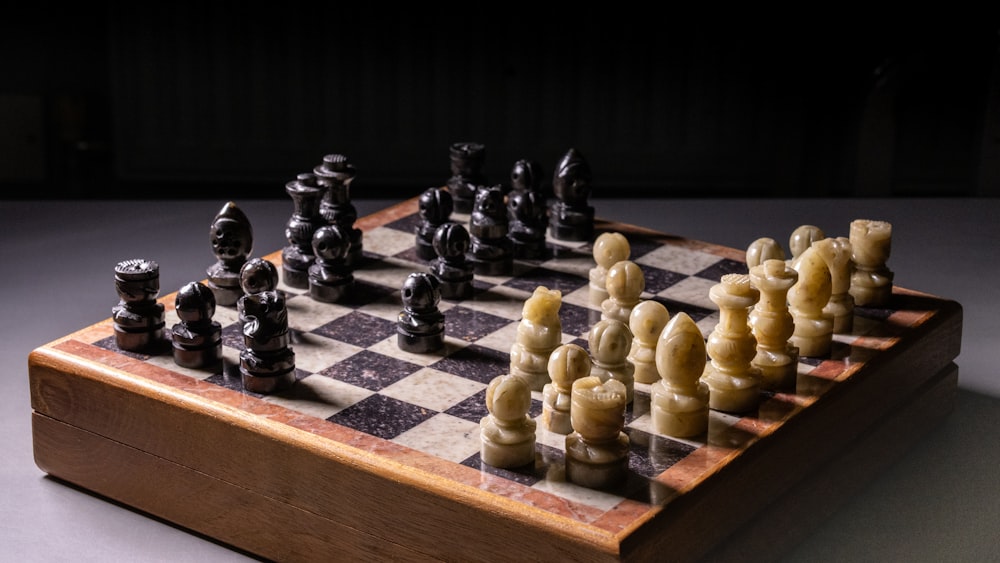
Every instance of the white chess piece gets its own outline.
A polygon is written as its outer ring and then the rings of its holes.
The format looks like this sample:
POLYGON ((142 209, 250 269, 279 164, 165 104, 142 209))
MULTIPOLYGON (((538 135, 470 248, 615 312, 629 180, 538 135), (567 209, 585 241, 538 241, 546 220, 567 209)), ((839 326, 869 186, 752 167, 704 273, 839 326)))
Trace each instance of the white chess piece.
POLYGON ((561 291, 551 290, 539 285, 523 305, 522 318, 517 327, 515 342, 511 347, 509 357, 509 369, 511 374, 524 378, 532 391, 540 391, 549 380, 548 371, 548 363, 551 352, 561 344, 562 328, 559 312, 561 305, 561 291))
POLYGON ((606 287, 609 297, 601 303, 602 318, 617 320, 624 323, 628 323, 632 308, 640 302, 642 293, 645 288, 645 282, 644 275, 639 265, 626 259, 617 263, 610 268, 606 280, 606 287))
POLYGON ((631 348, 627 358, 634 366, 634 381, 646 384, 651 384, 661 379, 656 367, 656 355, 657 341, 670 318, 668 310, 662 303, 652 300, 644 300, 633 308, 629 320, 629 327, 633 335, 631 348))
POLYGON ((531 393, 524 379, 507 374, 496 377, 489 384, 486 395, 486 405, 490 414, 482 418, 480 424, 481 448, 481 458, 483 462, 494 467, 505 468, 521 467, 532 463, 534 459, 536 422, 528 416, 531 403, 531 393))
POLYGON ((750 365, 756 353, 756 340, 751 331, 748 320, 750 309, 759 301, 759 291, 750 284, 749 275, 727 274, 722 277, 720 282, 711 288, 709 297, 720 309, 720 320, 709 337, 706 348, 711 359, 702 378, 710 389, 710 408, 721 411, 738 413, 752 410, 758 405, 760 387, 759 372, 750 365))
POLYGON ((757 342, 757 352, 751 364, 760 370, 762 388, 771 390, 778 389, 794 389, 797 375, 798 350, 788 342, 794 331, 794 322, 786 302, 788 290, 798 281, 798 272, 779 259, 772 259, 750 269, 750 281, 760 292, 761 297, 750 314, 750 323, 757 342))
POLYGON ((709 412, 709 390, 706 384, 700 380, 706 365, 706 349, 704 337, 694 321, 684 312, 680 312, 669 321, 658 338, 655 361, 661 379, 651 385, 651 416, 654 430, 659 433, 682 438, 700 435, 707 431, 709 412))
POLYGON ((833 316, 823 311, 829 301, 832 291, 831 275, 826 263, 815 248, 810 247, 793 264, 799 275, 798 281, 788 292, 789 309, 794 321, 795 328, 790 342, 798 348, 801 356, 814 357, 827 355, 831 351, 833 330, 833 316))
POLYGON ((630 257, 630 246, 628 240, 623 234, 616 232, 606 232, 598 236, 594 243, 592 251, 596 266, 589 271, 589 300, 592 305, 600 306, 609 296, 605 284, 609 269, 615 264, 630 257))
POLYGON ((602 319, 593 325, 588 334, 588 344, 593 363, 591 374, 597 377, 602 381, 616 380, 625 385, 628 403, 632 401, 634 389, 634 366, 627 358, 633 337, 629 327, 623 322, 610 319, 602 319))
POLYGON ((570 415, 572 385, 578 379, 589 376, 592 368, 592 361, 587 351, 578 345, 569 343, 562 345, 554 350, 550 356, 548 370, 551 383, 545 385, 542 391, 543 398, 542 425, 550 431, 561 434, 569 434, 572 430, 570 415))
POLYGON ((892 293, 893 273, 886 265, 891 249, 892 226, 889 222, 858 219, 850 224, 850 238, 855 269, 853 274, 850 292, 857 306, 866 307, 878 307, 887 305, 892 293))

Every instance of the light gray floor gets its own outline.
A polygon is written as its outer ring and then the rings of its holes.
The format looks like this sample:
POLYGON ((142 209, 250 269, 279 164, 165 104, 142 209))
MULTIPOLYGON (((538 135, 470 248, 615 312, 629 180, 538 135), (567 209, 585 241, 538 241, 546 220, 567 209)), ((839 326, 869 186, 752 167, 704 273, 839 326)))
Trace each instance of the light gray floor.
MULTIPOLYGON (((953 415, 786 557, 790 561, 895 560, 916 561, 979 561, 1000 559, 1000 490, 995 477, 1000 461, 999 307, 996 298, 1000 236, 1000 200, 622 200, 594 199, 598 215, 690 238, 741 248, 760 236, 771 236, 786 246, 789 233, 803 222, 820 226, 829 235, 845 235, 853 218, 884 219, 894 224, 893 252, 889 262, 899 285, 953 299, 964 306, 963 352, 958 359, 961 392, 953 415)), ((245 555, 44 476, 32 461, 27 356, 34 347, 108 317, 115 302, 112 268, 118 260, 142 256, 159 261, 164 293, 204 276, 204 270, 214 259, 208 246, 208 224, 225 201, 145 202, 0 202, 0 295, 5 319, 0 357, 4 366, 0 414, 3 430, 0 445, 0 557, 23 561, 111 561, 246 560, 245 555)), ((284 245, 283 228, 291 211, 291 201, 237 201, 254 223, 257 254, 268 253, 284 245)), ((394 202, 359 200, 355 202, 362 216, 394 202)))

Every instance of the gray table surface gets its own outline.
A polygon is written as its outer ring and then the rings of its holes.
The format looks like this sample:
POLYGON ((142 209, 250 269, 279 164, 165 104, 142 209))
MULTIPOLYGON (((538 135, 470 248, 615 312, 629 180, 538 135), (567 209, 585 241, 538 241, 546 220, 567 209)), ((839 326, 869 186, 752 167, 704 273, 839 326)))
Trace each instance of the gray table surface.
MULTIPOLYGON (((760 236, 774 237, 786 247, 789 233, 803 223, 818 225, 830 236, 845 236, 852 218, 883 219, 895 225, 890 263, 897 284, 959 301, 965 310, 957 408, 944 425, 935 430, 786 556, 787 561, 895 560, 900 561, 1000 561, 1000 488, 996 476, 1000 463, 1000 308, 996 296, 1000 274, 1000 199, 640 200, 594 199, 599 216, 741 249, 760 236)), ((203 276, 214 259, 208 246, 208 225, 225 201, 73 201, 69 202, 0 202, 0 293, 3 306, 2 375, 0 453, 0 558, 23 561, 110 561, 247 560, 246 555, 46 476, 33 464, 26 360, 31 349, 108 317, 116 300, 111 273, 114 263, 124 258, 145 257, 159 261, 164 294, 203 276)), ((237 201, 255 225, 255 254, 268 253, 284 246, 283 227, 291 212, 290 200, 237 201)), ((395 202, 357 199, 361 216, 395 202)))

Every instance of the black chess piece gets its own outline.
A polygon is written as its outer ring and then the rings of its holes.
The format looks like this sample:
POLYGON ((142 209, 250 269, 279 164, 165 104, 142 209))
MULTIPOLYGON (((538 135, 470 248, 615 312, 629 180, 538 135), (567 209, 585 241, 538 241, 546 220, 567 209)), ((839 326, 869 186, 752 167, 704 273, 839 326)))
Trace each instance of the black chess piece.
POLYGON ((174 361, 178 366, 195 369, 220 365, 222 358, 221 324, 213 320, 216 304, 213 292, 204 284, 197 282, 190 282, 182 287, 176 294, 175 309, 180 322, 173 325, 171 330, 174 361))
POLYGON ((511 172, 511 191, 515 193, 518 192, 542 192, 542 187, 541 185, 543 173, 541 165, 535 161, 524 159, 516 161, 511 172))
POLYGON ((325 190, 318 184, 316 176, 311 173, 298 174, 297 179, 286 184, 286 191, 292 199, 294 207, 293 215, 286 224, 285 235, 289 243, 282 251, 282 273, 285 284, 290 287, 304 289, 309 287, 308 272, 315 259, 312 247, 312 238, 315 231, 327 223, 320 213, 320 204, 325 190))
POLYGON ((508 212, 504 202, 503 190, 498 186, 479 188, 476 193, 475 201, 470 221, 471 244, 469 254, 476 274, 493 276, 510 275, 513 269, 512 243, 508 236, 509 229, 508 212))
POLYGON ((433 260, 437 255, 433 246, 433 240, 436 231, 439 226, 449 221, 453 208, 453 198, 449 191, 432 187, 424 191, 418 198, 418 205, 419 215, 421 219, 415 230, 415 246, 418 257, 425 260, 433 260))
POLYGON ((210 239, 213 252, 218 261, 207 269, 207 284, 215 296, 217 305, 226 306, 233 306, 243 294, 240 282, 240 271, 251 253, 253 245, 253 236, 252 227, 248 218, 233 202, 227 202, 215 217, 210 229, 210 239))
POLYGON ((471 213, 477 188, 486 184, 486 179, 482 171, 485 159, 485 146, 479 143, 469 142, 457 142, 450 146, 451 171, 452 175, 448 181, 447 186, 454 200, 454 210, 459 213, 471 213))
POLYGON ((474 272, 473 265, 465 258, 470 244, 470 237, 465 227, 458 223, 451 222, 440 225, 433 236, 433 245, 437 258, 431 262, 430 270, 440 283, 439 291, 442 298, 449 300, 457 300, 466 299, 472 296, 474 272))
POLYGON ((155 302, 160 290, 158 263, 143 259, 130 259, 118 263, 115 268, 115 280, 116 290, 119 296, 119 302, 112 310, 113 327, 117 346, 122 350, 138 352, 155 351, 163 341, 163 330, 165 325, 163 305, 155 302))
POLYGON ((545 238, 547 226, 547 210, 544 196, 539 191, 519 191, 515 190, 508 195, 508 210, 511 220, 509 228, 509 237, 512 243, 512 251, 515 258, 531 260, 537 260, 544 259, 547 253, 545 238))
POLYGON ((423 354, 440 350, 444 345, 445 318, 438 308, 440 300, 439 283, 436 277, 429 273, 417 272, 409 275, 405 281, 401 290, 401 296, 404 309, 398 314, 397 341, 399 349, 407 352, 423 354))
POLYGON ((356 169, 343 154, 331 154, 324 156, 322 163, 313 169, 319 184, 325 191, 319 211, 328 224, 338 224, 348 236, 350 246, 346 259, 348 266, 352 268, 359 267, 363 259, 363 232, 353 226, 358 218, 357 210, 352 202, 350 188, 356 174, 356 169))
POLYGON ((312 242, 316 262, 310 267, 308 275, 308 282, 311 298, 318 301, 331 303, 340 301, 352 285, 354 280, 353 274, 347 263, 347 257, 350 246, 349 239, 343 228, 336 224, 332 224, 319 228, 314 234, 312 242))
POLYGON ((591 191, 591 173, 589 165, 581 153, 572 147, 560 160, 555 173, 553 183, 554 196, 558 199, 552 206, 550 212, 550 234, 555 240, 574 241, 589 241, 594 234, 594 209, 587 204, 591 191))
POLYGON ((273 289, 277 282, 277 270, 270 262, 260 259, 247 261, 241 272, 241 281, 245 294, 239 301, 240 319, 243 323, 244 349, 240 355, 240 371, 244 389, 251 392, 266 394, 286 389, 294 383, 295 354, 291 349, 285 298, 282 293, 273 289))

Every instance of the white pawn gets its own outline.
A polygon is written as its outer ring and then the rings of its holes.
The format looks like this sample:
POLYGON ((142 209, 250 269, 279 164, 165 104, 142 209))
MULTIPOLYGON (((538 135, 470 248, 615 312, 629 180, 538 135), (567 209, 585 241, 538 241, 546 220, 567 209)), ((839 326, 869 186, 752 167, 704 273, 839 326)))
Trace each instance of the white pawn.
POLYGON ((894 274, 886 265, 891 249, 892 226, 889 222, 858 219, 850 224, 850 239, 855 269, 853 274, 850 292, 857 306, 866 307, 876 307, 885 306, 891 297, 894 274))
POLYGON ((589 376, 592 366, 592 361, 586 350, 576 344, 565 344, 553 351, 549 359, 548 370, 551 383, 545 385, 542 392, 543 398, 542 425, 550 431, 561 434, 569 434, 572 430, 570 414, 572 385, 578 379, 589 376))
POLYGON ((832 347, 833 325, 833 316, 824 311, 832 293, 831 275, 826 263, 815 248, 810 247, 793 264, 799 275, 798 281, 788 292, 789 309, 794 321, 795 329, 790 340, 792 345, 797 347, 801 356, 816 357, 828 355, 832 347))
POLYGON ((833 332, 838 334, 849 333, 853 330, 854 299, 850 292, 853 271, 852 252, 852 246, 848 238, 838 237, 816 241, 813 245, 826 263, 831 275, 831 296, 823 311, 833 316, 833 332))
POLYGON ((593 325, 588 334, 588 344, 593 363, 591 375, 598 377, 602 381, 616 380, 622 383, 626 390, 627 402, 632 402, 634 391, 634 365, 627 359, 633 337, 628 325, 620 321, 609 319, 602 319, 593 325))
POLYGON ((658 301, 650 300, 644 300, 633 308, 629 320, 629 327, 633 337, 628 359, 634 365, 634 381, 646 384, 651 384, 660 380, 656 365, 656 354, 657 342, 660 335, 670 318, 667 308, 658 301))
POLYGON ((623 234, 616 232, 606 232, 598 236, 593 245, 593 255, 596 266, 589 271, 589 300, 592 305, 599 306, 609 297, 605 284, 609 269, 615 264, 630 257, 630 246, 628 240, 623 234))
POLYGON ((807 249, 811 246, 813 242, 826 238, 825 234, 819 227, 812 225, 801 225, 793 231, 790 237, 789 246, 792 255, 789 262, 794 262, 807 249))
POLYGON ((700 435, 707 431, 709 415, 709 388, 700 379, 706 365, 706 349, 704 337, 694 321, 684 312, 680 312, 670 320, 658 338, 655 360, 660 380, 651 385, 651 416, 654 430, 659 433, 682 438, 700 435))
POLYGON ((602 319, 613 319, 628 324, 632 308, 640 302, 642 293, 645 289, 645 281, 643 272, 637 264, 626 259, 615 264, 609 269, 606 281, 606 287, 609 297, 601 303, 602 319))
POLYGON ((725 274, 720 282, 711 288, 709 297, 720 309, 720 319, 714 330, 709 336, 706 349, 711 360, 702 378, 710 389, 710 408, 721 411, 738 413, 750 411, 756 407, 759 401, 760 381, 759 371, 752 367, 751 362, 756 354, 756 341, 748 323, 749 312, 759 299, 759 291, 750 284, 749 276, 738 274, 725 274))
POLYGON ((779 243, 777 243, 773 238, 763 237, 756 240, 750 244, 746 252, 746 261, 748 268, 752 268, 770 259, 774 259, 785 260, 785 254, 779 243))
POLYGON ((481 458, 484 463, 499 468, 511 468, 524 466, 533 463, 534 459, 536 422, 528 416, 531 403, 531 392, 524 380, 513 375, 502 375, 493 379, 488 386, 486 396, 486 405, 490 414, 482 418, 480 424, 481 448, 481 458))
POLYGON ((613 380, 602 382, 599 378, 591 376, 580 379, 573 383, 571 415, 573 432, 566 437, 566 480, 585 487, 600 489, 614 488, 624 482, 628 473, 628 454, 630 442, 627 434, 623 431, 625 419, 626 401, 625 389, 621 382, 613 380))
POLYGON ((771 259, 750 269, 750 281, 760 292, 761 296, 750 316, 750 323, 757 342, 757 353, 751 364, 761 371, 761 388, 772 390, 779 389, 794 389, 797 375, 798 349, 788 343, 794 331, 794 322, 786 301, 788 290, 798 281, 798 272, 779 259, 771 259))
POLYGON ((542 286, 537 286, 531 297, 524 302, 522 310, 522 318, 518 325, 515 341, 510 350, 509 357, 509 369, 511 374, 523 378, 533 391, 540 391, 549 380, 548 371, 549 354, 561 344, 562 334, 561 320, 558 313, 561 306, 561 292, 557 290, 550 290, 542 286))

